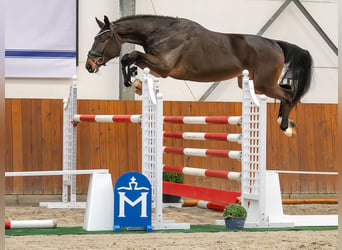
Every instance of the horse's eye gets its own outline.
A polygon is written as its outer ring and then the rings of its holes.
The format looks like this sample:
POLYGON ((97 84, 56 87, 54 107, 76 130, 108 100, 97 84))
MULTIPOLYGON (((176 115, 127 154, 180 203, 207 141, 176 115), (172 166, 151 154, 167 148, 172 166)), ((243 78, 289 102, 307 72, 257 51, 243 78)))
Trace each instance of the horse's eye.
POLYGON ((106 41, 107 39, 108 38, 104 35, 100 35, 100 36, 95 37, 95 41, 96 40, 102 43, 106 41))
POLYGON ((101 42, 105 42, 107 39, 107 37, 105 36, 100 36, 99 38, 101 42))

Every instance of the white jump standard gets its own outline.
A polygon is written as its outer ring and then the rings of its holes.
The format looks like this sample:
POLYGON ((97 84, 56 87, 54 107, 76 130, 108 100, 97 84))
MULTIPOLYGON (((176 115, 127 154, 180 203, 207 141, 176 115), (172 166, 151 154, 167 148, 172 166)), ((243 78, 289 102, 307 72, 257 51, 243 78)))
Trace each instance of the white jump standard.
MULTIPOLYGON (((294 216, 284 215, 282 207, 280 187, 278 174, 271 171, 266 171, 266 146, 267 104, 263 96, 257 97, 254 93, 253 81, 249 80, 248 75, 248 71, 243 71, 243 94, 242 101, 243 105, 242 118, 234 117, 234 124, 242 124, 242 151, 237 158, 241 158, 242 167, 241 188, 241 200, 248 212, 246 220, 245 227, 254 228, 308 226, 316 225, 323 226, 337 225, 337 216, 313 216, 309 215, 305 216, 294 216)), ((162 193, 162 155, 167 147, 162 147, 163 130, 162 127, 163 122, 171 122, 163 117, 163 109, 161 100, 162 96, 156 90, 156 96, 155 115, 150 105, 147 113, 144 117, 150 117, 151 121, 145 127, 143 118, 142 127, 151 129, 145 132, 145 138, 143 133, 143 145, 148 148, 142 150, 149 153, 143 156, 143 173, 149 177, 154 187, 156 212, 157 218, 162 218, 162 211, 161 204, 158 203, 162 193)), ((200 150, 196 149, 193 155, 207 156, 207 150, 200 150)), ((185 149, 177 149, 173 148, 172 151, 183 154, 191 154, 185 149)), ((174 118, 172 122, 184 123, 184 119, 180 118, 174 118)))

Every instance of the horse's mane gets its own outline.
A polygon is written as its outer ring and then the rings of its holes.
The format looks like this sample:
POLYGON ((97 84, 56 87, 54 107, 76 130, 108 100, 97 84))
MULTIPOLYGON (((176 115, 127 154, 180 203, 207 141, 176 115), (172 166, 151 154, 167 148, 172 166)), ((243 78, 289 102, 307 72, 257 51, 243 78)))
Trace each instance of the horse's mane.
POLYGON ((177 22, 183 20, 183 18, 173 17, 169 16, 155 15, 134 15, 130 16, 126 16, 119 19, 113 22, 115 23, 122 22, 120 21, 139 20, 143 21, 146 20, 155 21, 160 23, 164 23, 177 22))
POLYGON ((141 18, 141 19, 152 18, 168 20, 179 20, 179 18, 177 17, 166 16, 160 15, 149 15, 143 14, 141 15, 136 15, 126 16, 119 19, 116 21, 123 20, 127 20, 141 18))

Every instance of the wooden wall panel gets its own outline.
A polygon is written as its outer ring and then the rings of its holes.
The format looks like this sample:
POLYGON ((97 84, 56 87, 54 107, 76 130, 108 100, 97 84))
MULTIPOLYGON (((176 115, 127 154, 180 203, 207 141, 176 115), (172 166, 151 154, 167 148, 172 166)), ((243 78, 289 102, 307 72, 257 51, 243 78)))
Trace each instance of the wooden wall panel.
MULTIPOLYGON (((8 131, 6 138, 6 156, 6 171, 28 171, 51 170, 60 170, 62 165, 62 103, 60 100, 16 99, 6 100, 6 131, 8 131)), ((52 194, 61 192, 61 177, 10 177, 6 178, 6 192, 16 194, 52 194)))
MULTIPOLYGON (((267 165, 268 169, 273 169, 311 171, 338 171, 335 164, 337 149, 337 143, 335 138, 337 137, 337 106, 330 104, 320 105, 322 104, 299 104, 292 114, 291 118, 297 122, 297 138, 285 138, 279 130, 275 120, 277 109, 273 109, 269 103, 268 122, 268 142, 267 147, 273 151, 267 155, 267 165)), ((337 176, 315 175, 295 175, 281 174, 281 185, 283 190, 288 190, 288 193, 335 193, 337 189, 337 176)))
MULTIPOLYGON (((6 167, 5 171, 14 171, 13 166, 14 166, 13 159, 13 143, 14 139, 13 136, 12 115, 12 101, 11 99, 7 99, 5 103, 5 112, 6 116, 5 123, 6 128, 5 129, 5 141, 6 139, 5 148, 5 161, 6 167)), ((6 193, 11 192, 12 194, 14 187, 14 178, 5 178, 5 183, 6 193)))
MULTIPOLYGON (((41 104, 42 126, 42 131, 41 135, 42 143, 42 163, 44 169, 53 170, 62 170, 62 128, 63 124, 62 119, 62 110, 63 106, 61 101, 57 100, 42 100, 41 104)), ((43 194, 57 193, 61 192, 62 185, 60 176, 55 176, 51 177, 46 177, 42 178, 43 194)))
MULTIPOLYGON (((337 105, 325 104, 299 104, 293 111, 291 118, 297 122, 297 138, 287 138, 280 130, 276 120, 279 104, 270 103, 268 106, 267 169, 315 171, 337 171, 336 167, 337 105)), ((6 99, 6 171, 57 170, 62 168, 62 100, 18 99, 6 99)), ((106 124, 84 123, 78 125, 78 134, 77 169, 109 169, 112 174, 113 182, 122 174, 127 171, 141 171, 141 129, 139 125, 122 123, 106 124)), ((280 174, 282 192, 290 194, 308 193, 319 193, 328 194, 337 192, 337 176, 285 174, 280 174)), ((168 102, 164 103, 164 115, 200 115, 204 116, 215 115, 241 115, 241 103, 195 102, 168 102)), ((17 194, 60 194, 62 186, 61 177, 24 177, 6 178, 6 193, 17 194)), ((78 105, 79 114, 141 114, 141 101, 123 101, 79 100, 78 105)), ((233 171, 241 171, 241 165, 239 161, 235 160, 211 157, 205 158, 200 157, 164 154, 164 163, 170 165, 195 167, 233 171)), ((240 133, 241 129, 237 126, 221 125, 194 125, 164 124, 164 131, 196 131, 209 132, 240 133)), ((240 146, 235 143, 211 141, 185 141, 177 139, 164 139, 164 145, 176 147, 190 147, 239 150, 240 146)), ((209 178, 186 176, 185 183, 234 190, 240 190, 239 184, 234 182, 209 178)), ((77 176, 77 193, 87 193, 89 176, 77 176)))
MULTIPOLYGON (((77 168, 80 169, 102 168, 111 170, 112 176, 114 181, 122 174, 128 171, 141 171, 141 130, 140 126, 136 124, 116 123, 111 124, 97 123, 83 123, 78 125, 78 153, 77 168)), ((141 114, 141 101, 103 101, 91 102, 84 100, 78 102, 78 109, 80 114, 141 114)), ((87 186, 83 184, 88 182, 89 176, 79 176, 77 180, 79 184, 78 189, 85 193, 87 192, 87 186)))
MULTIPOLYGON (((22 140, 23 136, 22 125, 22 104, 20 100, 13 100, 12 105, 12 126, 13 134, 12 132, 13 138, 13 145, 12 143, 13 149, 13 165, 12 167, 13 171, 23 171, 23 149, 22 140)), ((23 177, 15 177, 13 183, 13 192, 16 193, 23 193, 23 177)))
MULTIPOLYGON (((30 150, 27 154, 31 154, 31 158, 32 164, 31 169, 35 171, 40 171, 44 170, 42 162, 42 140, 41 136, 42 130, 42 125, 41 100, 36 99, 32 100, 31 111, 27 113, 30 114, 30 118, 32 121, 32 126, 30 127, 31 131, 31 143, 28 141, 24 143, 30 145, 30 150)), ((39 194, 42 192, 43 188, 42 182, 42 178, 38 177, 30 177, 32 188, 32 192, 35 194, 39 194)), ((29 188, 26 190, 30 190, 29 188)))

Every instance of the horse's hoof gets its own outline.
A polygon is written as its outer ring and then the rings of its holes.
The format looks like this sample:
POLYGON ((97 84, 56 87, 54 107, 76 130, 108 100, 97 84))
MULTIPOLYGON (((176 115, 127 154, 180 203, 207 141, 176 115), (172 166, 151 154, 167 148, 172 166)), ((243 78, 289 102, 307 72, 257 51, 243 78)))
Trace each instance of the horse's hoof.
POLYGON ((142 95, 142 81, 138 79, 135 79, 134 82, 133 82, 131 87, 134 92, 139 95, 142 95))
MULTIPOLYGON (((292 128, 297 128, 297 126, 295 122, 296 121, 294 121, 290 119, 288 119, 288 126, 292 128)), ((277 122, 280 126, 282 119, 282 117, 278 117, 277 120, 277 122)))
POLYGON ((296 138, 297 134, 295 129, 290 127, 289 127, 284 131, 283 131, 285 135, 289 137, 290 138, 296 138))

